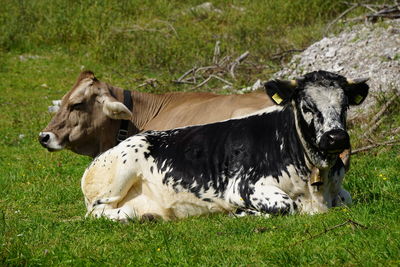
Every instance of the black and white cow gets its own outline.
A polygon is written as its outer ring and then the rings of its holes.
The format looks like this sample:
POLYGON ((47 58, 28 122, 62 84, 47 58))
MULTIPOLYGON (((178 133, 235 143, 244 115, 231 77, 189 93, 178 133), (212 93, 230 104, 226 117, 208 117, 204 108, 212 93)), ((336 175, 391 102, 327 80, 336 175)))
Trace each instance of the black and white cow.
POLYGON ((160 217, 167 220, 216 212, 237 212, 237 214, 291 214, 295 212, 310 214, 326 211, 329 207, 351 203, 351 196, 341 187, 345 171, 342 162, 337 156, 350 145, 345 123, 347 110, 350 105, 360 104, 368 94, 366 79, 349 81, 343 76, 323 71, 309 73, 294 81, 273 80, 265 84, 267 94, 278 104, 249 116, 206 125, 194 126, 159 132, 153 131, 133 136, 96 158, 86 170, 82 179, 82 187, 89 216, 98 217, 102 216, 123 221, 129 218, 160 217), (319 168, 322 185, 313 186, 310 182, 312 168, 319 168))

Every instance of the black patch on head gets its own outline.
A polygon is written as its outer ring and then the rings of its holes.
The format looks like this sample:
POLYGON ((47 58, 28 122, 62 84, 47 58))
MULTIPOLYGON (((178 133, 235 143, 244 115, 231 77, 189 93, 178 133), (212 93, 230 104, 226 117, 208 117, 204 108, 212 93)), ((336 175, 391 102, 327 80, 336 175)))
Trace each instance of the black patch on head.
POLYGON ((153 175, 153 169, 154 169, 152 165, 150 168, 150 171, 153 175))
POLYGON ((316 71, 308 73, 302 77, 304 77, 305 78, 301 80, 301 84, 310 83, 318 84, 322 86, 327 86, 332 85, 334 84, 327 84, 326 80, 327 81, 333 82, 337 82, 340 87, 344 88, 347 84, 347 79, 343 76, 334 73, 321 70, 320 71, 316 71))
POLYGON ((336 85, 340 87, 344 90, 346 96, 347 96, 349 105, 358 105, 362 103, 365 99, 368 94, 369 86, 365 82, 349 84, 345 77, 334 73, 323 71, 315 71, 305 75, 303 80, 300 82, 299 91, 308 83, 313 83, 317 85, 324 86, 332 86, 336 85))

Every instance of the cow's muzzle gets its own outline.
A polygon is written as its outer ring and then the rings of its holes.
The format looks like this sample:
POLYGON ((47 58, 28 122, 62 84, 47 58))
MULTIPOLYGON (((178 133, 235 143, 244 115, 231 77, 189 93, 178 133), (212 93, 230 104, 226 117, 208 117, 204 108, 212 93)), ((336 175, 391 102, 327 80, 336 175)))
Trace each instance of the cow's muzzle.
POLYGON ((50 151, 54 151, 63 149, 63 146, 60 145, 54 133, 50 132, 40 132, 39 135, 38 139, 41 145, 46 148, 50 151))
POLYGON ((319 147, 321 150, 326 152, 330 154, 338 154, 342 152, 346 149, 350 149, 350 139, 348 134, 346 131, 339 129, 334 129, 323 134, 321 138, 319 143, 319 147))

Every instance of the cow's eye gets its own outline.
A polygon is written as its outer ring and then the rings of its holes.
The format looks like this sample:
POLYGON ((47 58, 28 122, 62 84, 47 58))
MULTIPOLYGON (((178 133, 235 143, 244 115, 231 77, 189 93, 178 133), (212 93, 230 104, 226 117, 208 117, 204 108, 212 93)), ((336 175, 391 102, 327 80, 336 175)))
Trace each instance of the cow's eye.
POLYGON ((83 108, 83 103, 76 103, 74 104, 73 104, 70 106, 71 110, 78 110, 83 108))

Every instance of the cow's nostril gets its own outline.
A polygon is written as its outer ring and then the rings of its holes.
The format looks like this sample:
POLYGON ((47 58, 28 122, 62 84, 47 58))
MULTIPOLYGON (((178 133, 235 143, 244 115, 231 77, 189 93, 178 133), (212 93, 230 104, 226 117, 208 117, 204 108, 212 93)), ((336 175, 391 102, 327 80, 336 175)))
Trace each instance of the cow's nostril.
POLYGON ((334 135, 328 135, 327 137, 329 145, 331 145, 335 144, 336 136, 334 135))
POLYGON ((40 143, 44 144, 48 142, 50 138, 50 135, 48 134, 44 134, 40 135, 40 143))

